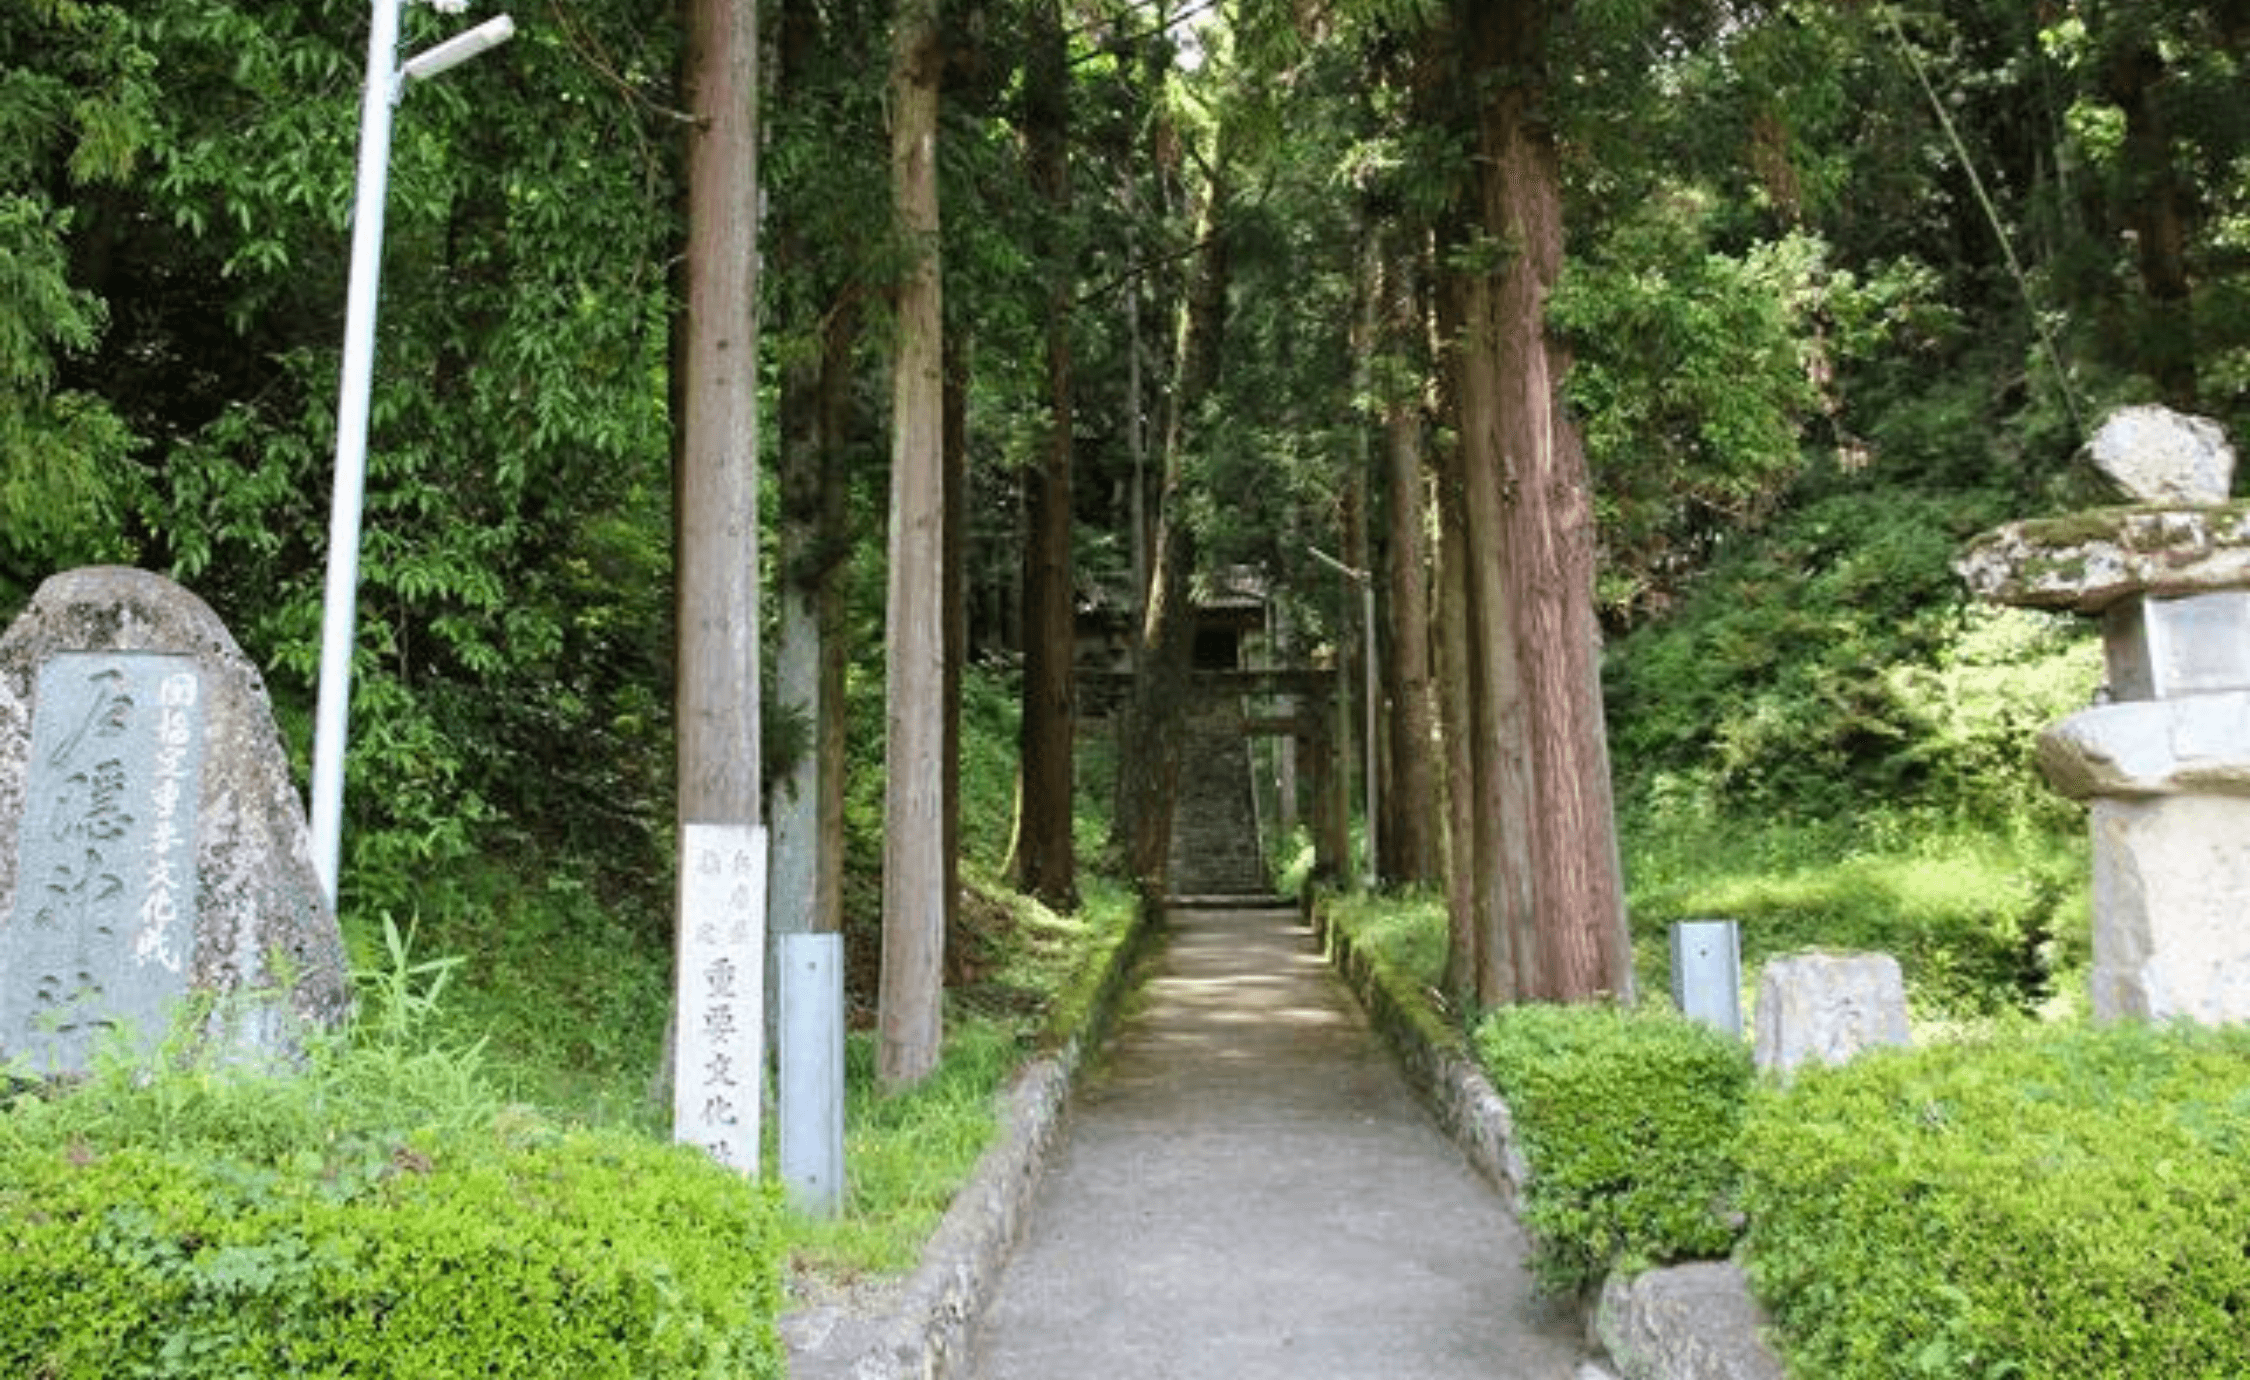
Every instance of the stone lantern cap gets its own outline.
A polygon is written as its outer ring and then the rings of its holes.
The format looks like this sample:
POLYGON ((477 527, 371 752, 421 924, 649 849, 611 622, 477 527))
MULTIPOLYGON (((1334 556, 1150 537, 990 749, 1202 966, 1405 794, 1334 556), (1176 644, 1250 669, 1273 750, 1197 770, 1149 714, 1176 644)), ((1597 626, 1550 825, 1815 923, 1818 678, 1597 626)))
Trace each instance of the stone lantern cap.
POLYGON ((1994 603, 2098 615, 2129 596, 2175 597, 2250 587, 2250 502, 2191 509, 2115 508, 2007 524, 1977 537, 1954 564, 1973 595, 1994 603))
POLYGON ((2099 616, 2121 600, 2142 595, 2162 599, 2250 588, 2250 504, 2229 502, 2235 455, 2216 423, 2151 406, 2121 408, 2104 421, 2080 456, 2109 494, 2127 505, 2007 524, 1974 540, 1954 565, 1973 594, 1992 602, 2099 616))

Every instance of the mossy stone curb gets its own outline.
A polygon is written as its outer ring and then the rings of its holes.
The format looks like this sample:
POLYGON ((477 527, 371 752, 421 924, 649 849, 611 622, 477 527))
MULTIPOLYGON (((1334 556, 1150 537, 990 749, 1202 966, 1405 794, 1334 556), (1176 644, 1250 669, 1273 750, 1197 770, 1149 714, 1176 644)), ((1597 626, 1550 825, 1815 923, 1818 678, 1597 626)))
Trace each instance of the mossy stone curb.
MULTIPOLYGON (((1784 1370, 1758 1335, 1764 1321, 1737 1267, 1725 1262, 1700 1262, 1629 1276, 1614 1273, 1597 1297, 1587 1300, 1586 1319, 1589 1343, 1603 1348, 1625 1380, 1780 1380, 1784 1370)), ((1512 1208, 1530 1181, 1530 1168, 1516 1140, 1512 1113, 1473 1060, 1466 1043, 1409 982, 1356 943, 1347 926, 1333 923, 1314 896, 1302 910, 1333 964, 1401 1064, 1409 1080, 1474 1167, 1495 1185, 1512 1208)))
POLYGON ((1161 924, 1161 906, 1144 901, 1093 969, 1098 975, 1084 1001, 1069 993, 1063 1006, 1077 1028, 1054 1032, 1058 1047, 1028 1064, 1001 1095, 1000 1132, 950 1206, 887 1315, 840 1327, 825 1322, 815 1329, 785 1317, 781 1329, 793 1341, 790 1374, 798 1380, 848 1377, 852 1380, 933 1380, 963 1372, 969 1340, 1020 1230, 1085 1057, 1100 1046, 1127 991, 1134 968, 1161 924))

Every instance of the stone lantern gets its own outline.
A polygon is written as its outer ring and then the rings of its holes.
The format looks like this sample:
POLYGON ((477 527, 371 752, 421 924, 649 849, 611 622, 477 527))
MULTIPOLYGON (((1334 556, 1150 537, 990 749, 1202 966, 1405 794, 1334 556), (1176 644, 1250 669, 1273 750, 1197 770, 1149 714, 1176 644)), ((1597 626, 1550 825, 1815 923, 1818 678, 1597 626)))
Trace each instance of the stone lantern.
POLYGON ((2212 1024, 2250 1019, 2250 505, 2228 502, 2235 455, 2216 424, 2153 406, 2112 413, 2087 447, 2085 458, 2132 505, 2006 525, 1975 540, 1955 566, 1974 593, 1996 603, 2071 611, 2101 619, 2108 676, 2107 700, 2047 728, 2038 744, 2039 765, 2056 791, 2090 804, 2094 876, 2092 1003, 2097 1018, 2189 1019, 2212 1024))

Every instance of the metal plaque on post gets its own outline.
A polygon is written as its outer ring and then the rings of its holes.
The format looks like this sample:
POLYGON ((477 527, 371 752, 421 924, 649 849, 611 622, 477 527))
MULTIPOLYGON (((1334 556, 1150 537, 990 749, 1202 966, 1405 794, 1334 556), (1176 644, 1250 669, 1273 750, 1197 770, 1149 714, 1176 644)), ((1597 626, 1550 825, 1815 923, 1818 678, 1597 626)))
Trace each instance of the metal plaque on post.
POLYGON ((1741 1033, 1739 926, 1732 919, 1676 922, 1671 928, 1671 985, 1674 1003, 1685 1016, 1738 1037, 1741 1033))
POLYGON ((811 1216, 833 1217, 841 1210, 844 1182, 844 1092, 843 939, 839 933, 799 933, 782 935, 779 948, 779 1170, 791 1204, 811 1216))

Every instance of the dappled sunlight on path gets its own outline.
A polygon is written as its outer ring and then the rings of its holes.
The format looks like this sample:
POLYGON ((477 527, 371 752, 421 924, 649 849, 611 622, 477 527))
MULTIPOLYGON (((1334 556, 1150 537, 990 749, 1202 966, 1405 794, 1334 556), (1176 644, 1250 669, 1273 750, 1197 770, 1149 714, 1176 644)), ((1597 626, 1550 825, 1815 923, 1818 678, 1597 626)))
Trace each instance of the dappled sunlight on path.
POLYGON ((988 1312, 969 1372, 981 1380, 1061 1380, 1065 1377, 1409 1377, 1568 1380, 1580 1355, 1575 1310, 1532 1300, 1520 1232, 1495 1195, 1427 1117, 1291 908, 1174 910, 1165 944, 1074 1110, 1036 1201, 1025 1239, 988 1312))

